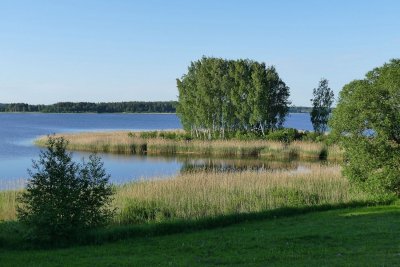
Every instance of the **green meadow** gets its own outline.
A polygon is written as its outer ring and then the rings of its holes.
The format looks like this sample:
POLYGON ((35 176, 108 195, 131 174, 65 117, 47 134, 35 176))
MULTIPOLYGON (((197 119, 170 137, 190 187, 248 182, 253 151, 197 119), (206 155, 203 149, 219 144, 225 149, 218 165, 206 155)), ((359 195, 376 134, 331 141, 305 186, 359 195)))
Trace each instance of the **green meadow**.
POLYGON ((136 236, 117 241, 88 245, 80 245, 64 248, 40 249, 0 248, 1 266, 168 266, 333 266, 398 266, 400 254, 400 208, 398 204, 364 207, 357 207, 305 213, 299 212, 281 216, 277 213, 267 216, 251 217, 223 227, 217 225, 211 229, 192 229, 183 227, 173 233, 171 229, 164 231, 161 225, 141 229, 136 236))

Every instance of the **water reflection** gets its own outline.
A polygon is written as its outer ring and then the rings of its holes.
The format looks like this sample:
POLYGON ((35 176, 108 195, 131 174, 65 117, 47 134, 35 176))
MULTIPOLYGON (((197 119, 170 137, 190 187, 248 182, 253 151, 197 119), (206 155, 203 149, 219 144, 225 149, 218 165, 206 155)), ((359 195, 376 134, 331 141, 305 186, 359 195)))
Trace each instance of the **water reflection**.
MULTIPOLYGON (((269 172, 279 171, 302 172, 308 172, 313 164, 321 164, 321 162, 283 161, 272 161, 263 159, 247 158, 209 158, 181 156, 173 157, 134 155, 98 154, 103 160, 106 171, 111 174, 111 182, 115 184, 121 184, 133 181, 151 179, 157 177, 156 179, 172 177, 181 174, 197 172, 235 172, 246 171, 269 172)), ((22 178, 15 179, 0 179, 0 190, 21 189, 25 184, 26 179, 22 178)), ((90 154, 81 152, 77 153, 73 153, 75 162, 80 162, 85 158, 87 159, 90 154)), ((28 177, 26 171, 26 175, 21 177, 28 177)))
POLYGON ((281 171, 304 171, 305 169, 309 169, 309 165, 313 163, 306 163, 298 161, 271 161, 259 159, 250 158, 242 159, 200 158, 196 159, 190 158, 182 159, 181 157, 180 161, 182 162, 181 173, 196 172, 229 172, 252 171, 264 172, 281 171))

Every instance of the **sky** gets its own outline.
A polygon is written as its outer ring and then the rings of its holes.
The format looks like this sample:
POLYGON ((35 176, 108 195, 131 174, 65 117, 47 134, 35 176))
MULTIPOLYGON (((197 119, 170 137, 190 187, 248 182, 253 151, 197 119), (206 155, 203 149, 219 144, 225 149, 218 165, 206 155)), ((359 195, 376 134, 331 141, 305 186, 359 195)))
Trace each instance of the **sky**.
POLYGON ((176 79, 185 74, 190 63, 206 56, 232 59, 247 58, 275 66, 282 79, 290 88, 293 105, 309 106, 313 88, 317 87, 321 78, 327 78, 336 96, 344 85, 355 79, 362 79, 367 72, 400 55, 400 1, 396 0, 283 0, 275 1, 261 0, 209 0, 195 1, 173 0, 145 0, 141 1, 125 0, 47 0, 0 0, 0 103, 22 102, 34 104, 49 104, 62 101, 114 102, 119 101, 156 101, 177 100, 176 79))

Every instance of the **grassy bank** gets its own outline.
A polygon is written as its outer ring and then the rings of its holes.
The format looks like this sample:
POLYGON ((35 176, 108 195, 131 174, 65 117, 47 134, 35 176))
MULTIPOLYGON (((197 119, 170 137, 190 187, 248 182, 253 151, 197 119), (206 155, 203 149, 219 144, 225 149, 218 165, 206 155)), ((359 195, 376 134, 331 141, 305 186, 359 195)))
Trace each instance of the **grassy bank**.
POLYGON ((351 208, 321 212, 315 212, 302 215, 264 219, 241 223, 222 228, 184 233, 164 235, 149 235, 101 245, 77 246, 64 249, 43 250, 35 249, 28 250, 0 248, 0 261, 2 266, 164 266, 324 266, 398 266, 399 258, 400 212, 399 205, 362 208, 351 208))
MULTIPOLYGON (((369 196, 363 192, 352 190, 346 178, 342 177, 339 166, 330 166, 310 165, 311 169, 303 172, 289 171, 263 172, 251 171, 228 173, 198 172, 183 174, 173 178, 135 182, 116 187, 116 194, 113 204, 118 210, 114 222, 118 224, 134 224, 180 220, 193 220, 224 215, 250 213, 288 207, 308 207, 328 204, 332 205, 344 203, 370 201, 369 196)), ((15 202, 16 192, 6 191, 0 194, 1 206, 0 220, 15 220, 15 202)))
MULTIPOLYGON (((153 137, 145 132, 138 132, 134 133, 126 131, 115 132, 60 134, 56 136, 64 136, 69 142, 68 149, 73 150, 95 152, 127 154, 143 154, 162 155, 193 154, 209 156, 244 157, 259 157, 273 159, 317 159, 342 160, 342 151, 335 145, 327 146, 321 142, 300 141, 296 141, 289 143, 275 141, 261 140, 251 140, 247 141, 239 140, 212 140, 208 141, 198 140, 170 139, 170 136, 177 136, 177 132, 164 132, 153 137)), ((44 146, 48 137, 40 137, 35 143, 40 146, 44 146)))

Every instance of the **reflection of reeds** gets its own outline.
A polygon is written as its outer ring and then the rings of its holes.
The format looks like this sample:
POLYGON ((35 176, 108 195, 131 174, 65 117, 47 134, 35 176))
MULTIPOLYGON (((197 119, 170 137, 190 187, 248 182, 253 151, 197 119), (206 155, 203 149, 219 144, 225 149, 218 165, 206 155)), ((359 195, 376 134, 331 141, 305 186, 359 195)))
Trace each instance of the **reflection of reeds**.
MULTIPOLYGON (((194 158, 190 157, 185 158, 179 157, 176 159, 181 162, 182 162, 181 173, 190 172, 208 171, 209 172, 230 172, 247 171, 251 170, 256 171, 272 171, 293 170, 297 169, 300 163, 299 161, 274 161, 258 158, 217 158, 213 157, 207 158, 194 158)), ((301 162, 301 166, 302 165, 320 164, 319 160, 317 163, 307 162, 301 162)))
MULTIPOLYGON (((198 172, 180 175, 175 178, 135 182, 116 187, 116 193, 113 205, 119 210, 115 219, 115 223, 139 223, 155 221, 163 221, 177 219, 193 219, 223 215, 263 211, 283 207, 298 207, 328 204, 334 204, 368 200, 368 195, 351 189, 347 179, 342 176, 338 166, 321 166, 316 164, 303 171, 291 171, 259 172, 249 171, 233 173, 216 173, 198 172)), ((12 220, 16 218, 16 212, 15 208, 16 198, 20 191, 0 191, 0 220, 12 220)))
MULTIPOLYGON (((67 134, 59 134, 65 137, 69 142, 68 149, 75 150, 97 152, 127 154, 171 155, 182 154, 192 154, 212 156, 251 157, 260 157, 278 159, 320 159, 322 154, 324 159, 340 160, 342 157, 342 152, 335 145, 327 147, 321 143, 298 141, 287 144, 282 142, 259 140, 248 141, 232 140, 220 140, 208 141, 194 140, 190 141, 184 140, 173 140, 161 138, 142 138, 140 133, 132 133, 125 131, 120 131, 116 132, 98 132, 67 134)), ((38 146, 44 146, 47 137, 42 137, 35 142, 38 146)))

